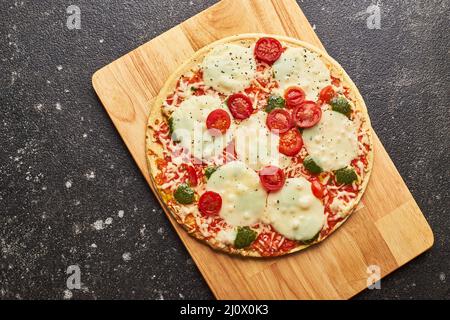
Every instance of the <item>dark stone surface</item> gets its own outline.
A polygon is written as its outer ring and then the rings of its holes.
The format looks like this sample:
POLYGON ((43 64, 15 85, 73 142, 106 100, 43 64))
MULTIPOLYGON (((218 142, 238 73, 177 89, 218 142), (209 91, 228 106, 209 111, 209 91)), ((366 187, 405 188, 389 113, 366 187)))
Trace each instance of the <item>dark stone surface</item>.
MULTIPOLYGON (((0 138, 1 143, 0 168, 0 298, 120 298, 177 299, 181 298, 210 299, 212 294, 164 215, 91 88, 91 75, 97 69, 211 5, 215 1, 133 1, 103 0, 96 1, 2 0, 0 4, 1 107, 0 138), (82 290, 66 291, 66 270, 69 265, 79 265, 81 269, 82 290), (69 30, 66 26, 66 8, 73 3, 81 8, 82 30, 69 30)), ((385 1, 381 3, 381 30, 369 30, 366 25, 366 9, 372 1, 304 1, 300 3, 331 55, 340 61, 359 87, 367 102, 374 127, 432 227, 436 241, 432 249, 383 280, 381 290, 366 291, 356 297, 362 299, 450 298, 449 211, 449 116, 449 43, 449 0, 385 1)))

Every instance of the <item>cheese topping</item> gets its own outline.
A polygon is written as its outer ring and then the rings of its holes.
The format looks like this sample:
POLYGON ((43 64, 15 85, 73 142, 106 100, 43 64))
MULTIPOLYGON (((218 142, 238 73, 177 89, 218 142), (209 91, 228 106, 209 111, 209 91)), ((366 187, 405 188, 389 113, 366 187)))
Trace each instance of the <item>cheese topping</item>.
POLYGON ((280 95, 283 95, 284 90, 291 86, 300 86, 305 92, 307 101, 308 100, 316 101, 320 92, 320 90, 331 83, 329 70, 318 54, 305 48, 288 48, 273 65, 273 68, 275 79, 279 81, 280 87, 280 95))
POLYGON ((265 214, 268 221, 278 232, 287 238, 295 240, 311 240, 322 228, 325 221, 324 207, 320 200, 315 197, 311 190, 311 183, 302 177, 287 179, 285 185, 280 191, 268 194, 267 206, 265 214))
POLYGON ((201 66, 203 73, 204 81, 205 85, 209 86, 218 91, 225 94, 229 94, 241 91, 250 85, 252 79, 255 78, 256 70, 256 63, 253 54, 253 49, 233 44, 223 44, 215 47, 204 59, 201 66))
POLYGON ((268 165, 274 165, 283 168, 288 166, 290 162, 290 158, 280 153, 278 149, 279 145, 279 136, 269 131, 266 125, 266 120, 267 114, 264 112, 258 112, 239 124, 236 130, 235 137, 235 148, 238 159, 244 162, 249 167, 257 171, 268 165))
POLYGON ((264 211, 266 196, 266 191, 262 188, 258 174, 253 170, 248 168, 243 162, 237 161, 232 161, 218 168, 211 176, 207 183, 206 190, 217 192, 222 198, 222 207, 219 214, 226 222, 232 226, 249 226, 257 222, 264 211))
POLYGON ((353 122, 344 115, 330 110, 323 112, 320 122, 316 126, 304 130, 302 135, 304 143, 308 152, 314 160, 323 170, 327 171, 336 170, 348 166, 357 155, 358 148, 357 131, 353 122))
POLYGON ((216 240, 225 244, 233 244, 236 238, 237 232, 238 231, 234 228, 230 229, 223 229, 218 232, 216 236, 216 240))
POLYGON ((196 158, 205 161, 207 161, 221 154, 223 150, 233 139, 234 124, 232 122, 230 127, 224 135, 212 136, 208 131, 206 125, 206 119, 210 112, 217 109, 223 109, 229 111, 222 103, 219 97, 203 95, 205 96, 192 96, 182 102, 178 108, 173 112, 172 117, 174 130, 173 135, 174 140, 179 140, 181 145, 190 152, 196 158))

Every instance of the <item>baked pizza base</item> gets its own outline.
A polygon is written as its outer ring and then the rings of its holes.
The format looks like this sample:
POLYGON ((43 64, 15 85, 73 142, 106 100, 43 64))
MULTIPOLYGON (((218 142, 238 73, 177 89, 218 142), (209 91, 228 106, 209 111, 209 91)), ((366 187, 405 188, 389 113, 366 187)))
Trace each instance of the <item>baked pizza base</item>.
POLYGON ((354 108, 362 113, 364 121, 362 125, 367 132, 369 149, 367 156, 367 169, 361 182, 359 192, 348 208, 341 214, 345 217, 336 224, 326 235, 308 244, 301 244, 287 251, 279 253, 276 256, 297 252, 324 240, 346 221, 357 206, 367 186, 373 166, 373 139, 369 116, 363 99, 356 86, 342 67, 336 61, 323 51, 305 42, 290 37, 268 34, 255 33, 251 34, 243 34, 227 37, 212 43, 199 50, 189 59, 179 66, 168 79, 151 105, 146 134, 146 154, 151 182, 151 186, 164 209, 172 215, 179 224, 183 226, 190 235, 206 243, 214 249, 228 253, 254 257, 266 257, 253 249, 237 249, 231 246, 225 246, 214 238, 207 238, 195 227, 196 221, 192 219, 181 220, 175 208, 167 206, 167 197, 154 180, 158 171, 157 159, 163 156, 164 149, 162 145, 155 143, 153 137, 155 133, 154 124, 163 121, 167 121, 162 109, 163 103, 169 94, 175 90, 179 78, 184 74, 197 66, 214 47, 221 44, 232 44, 247 45, 253 43, 262 37, 271 37, 277 39, 285 46, 305 48, 318 54, 322 60, 329 68, 331 75, 339 79, 345 87, 349 88, 349 98, 353 103, 354 108))

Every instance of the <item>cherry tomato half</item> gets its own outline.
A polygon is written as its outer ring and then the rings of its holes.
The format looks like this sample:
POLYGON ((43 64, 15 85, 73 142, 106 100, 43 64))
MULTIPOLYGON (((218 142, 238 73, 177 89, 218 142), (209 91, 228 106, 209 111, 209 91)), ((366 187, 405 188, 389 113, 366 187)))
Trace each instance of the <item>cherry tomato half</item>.
POLYGON ((324 195, 324 188, 321 183, 317 180, 313 180, 311 183, 311 190, 315 197, 319 198, 317 199, 322 199, 324 195))
POLYGON ((231 120, 229 115, 225 110, 221 109, 216 109, 209 114, 206 120, 206 125, 211 134, 214 135, 224 134, 231 124, 231 120))
POLYGON ((235 119, 243 120, 244 119, 249 118, 253 111, 253 104, 250 98, 247 96, 241 93, 237 93, 230 96, 227 101, 227 105, 231 113, 235 119))
POLYGON ((335 96, 335 92, 332 86, 330 85, 325 87, 321 90, 321 91, 319 95, 319 100, 323 103, 329 103, 331 99, 335 96))
POLYGON ((299 87, 289 87, 285 92, 284 96, 286 103, 287 108, 292 109, 298 106, 305 101, 305 92, 299 87))
POLYGON ((264 188, 268 191, 277 191, 281 189, 284 185, 286 179, 283 170, 275 166, 267 166, 262 169, 259 173, 260 181, 264 188))
POLYGON ((267 63, 268 64, 273 64, 277 60, 278 60, 282 53, 283 49, 281 43, 277 40, 273 38, 268 37, 264 37, 259 39, 256 43, 254 51, 255 56, 257 59, 267 63))
POLYGON ((281 134, 284 133, 289 130, 292 126, 292 121, 290 113, 287 110, 278 108, 273 110, 268 114, 266 121, 266 124, 271 131, 275 133, 281 134))
POLYGON ((222 199, 220 195, 219 194, 212 191, 208 191, 201 195, 198 203, 198 207, 200 212, 203 216, 213 216, 218 215, 219 212, 222 206, 222 199))
POLYGON ((312 101, 306 101, 294 109, 292 117, 295 124, 302 128, 309 128, 315 125, 320 121, 322 114, 321 107, 312 101))
POLYGON ((293 128, 280 135, 279 145, 279 149, 280 153, 281 153, 288 156, 295 156, 301 149, 303 145, 303 141, 300 132, 295 128, 293 128))

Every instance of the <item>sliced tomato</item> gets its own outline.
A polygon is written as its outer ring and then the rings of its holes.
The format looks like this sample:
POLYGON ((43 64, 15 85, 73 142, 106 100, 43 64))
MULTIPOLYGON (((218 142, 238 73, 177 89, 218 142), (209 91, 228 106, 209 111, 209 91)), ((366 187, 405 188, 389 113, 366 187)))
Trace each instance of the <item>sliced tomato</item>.
POLYGON ((284 96, 286 102, 286 106, 291 109, 292 109, 298 106, 305 101, 305 92, 299 87, 291 87, 287 89, 286 90, 284 96))
POLYGON ((330 101, 335 95, 336 94, 332 86, 330 85, 322 89, 319 95, 319 100, 323 103, 329 103, 330 101))
POLYGON ((264 62, 268 64, 273 64, 277 60, 278 60, 282 53, 283 49, 281 43, 277 40, 273 38, 269 37, 264 37, 259 39, 256 43, 254 51, 255 57, 259 60, 264 62))
POLYGON ((266 124, 270 130, 274 132, 275 133, 281 134, 289 130, 292 126, 292 121, 290 113, 287 110, 278 108, 273 110, 268 114, 266 121, 266 124))
POLYGON ((241 93, 237 93, 230 96, 227 101, 227 105, 231 113, 235 119, 243 120, 244 119, 249 118, 253 111, 253 104, 250 98, 247 96, 241 93))
POLYGON ((189 182, 189 185, 193 187, 197 186, 198 184, 198 179, 196 171, 194 167, 186 164, 182 164, 181 169, 187 172, 187 182, 189 182))
POLYGON ((315 125, 320 121, 322 113, 321 109, 319 105, 312 101, 306 101, 294 109, 292 117, 295 124, 302 128, 307 128, 311 127, 315 125))
POLYGON ((268 166, 259 171, 259 175, 261 183, 266 190, 269 191, 277 191, 281 189, 284 185, 286 179, 283 170, 275 166, 268 166))
POLYGON ((311 190, 314 195, 315 196, 319 199, 322 199, 324 195, 324 188, 322 184, 317 180, 313 180, 311 183, 311 190))
POLYGON ((219 212, 222 206, 222 199, 220 195, 219 194, 212 191, 208 191, 201 195, 198 203, 198 207, 200 212, 203 216, 213 216, 218 215, 219 212))
POLYGON ((295 156, 301 149, 303 145, 303 141, 300 133, 296 128, 292 128, 286 132, 281 135, 280 136, 279 145, 279 149, 280 153, 281 153, 288 156, 295 156))
POLYGON ((206 124, 207 128, 212 135, 217 135, 224 134, 231 124, 231 120, 229 114, 225 110, 221 109, 216 109, 209 114, 206 120, 206 124))

